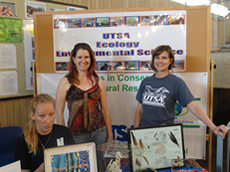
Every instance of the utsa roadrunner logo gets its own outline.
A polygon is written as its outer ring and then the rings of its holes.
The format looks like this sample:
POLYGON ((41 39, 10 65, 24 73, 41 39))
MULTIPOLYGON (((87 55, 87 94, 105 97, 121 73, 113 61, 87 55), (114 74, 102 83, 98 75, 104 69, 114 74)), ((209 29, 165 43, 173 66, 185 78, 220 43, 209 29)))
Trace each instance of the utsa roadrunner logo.
POLYGON ((157 89, 158 88, 152 88, 151 86, 147 85, 145 87, 147 91, 143 93, 143 100, 142 98, 143 104, 157 106, 161 107, 165 107, 165 103, 164 99, 166 98, 166 93, 170 93, 169 92, 165 87, 161 87, 157 89))

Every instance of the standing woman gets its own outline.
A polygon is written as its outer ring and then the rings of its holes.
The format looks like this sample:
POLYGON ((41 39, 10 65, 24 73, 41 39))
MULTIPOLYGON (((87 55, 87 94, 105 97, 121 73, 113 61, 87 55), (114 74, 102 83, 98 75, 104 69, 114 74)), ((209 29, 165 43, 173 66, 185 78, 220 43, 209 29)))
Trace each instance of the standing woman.
POLYGON ((138 102, 135 115, 134 126, 136 127, 143 126, 141 127, 149 126, 153 126, 165 124, 173 124, 175 117, 175 106, 177 100, 183 107, 187 106, 190 111, 203 122, 216 134, 222 135, 223 139, 228 131, 225 125, 215 126, 201 108, 194 100, 194 98, 190 91, 182 79, 174 75, 169 72, 173 67, 174 61, 174 54, 170 46, 166 45, 162 45, 157 47, 154 51, 152 55, 152 61, 151 66, 155 73, 150 77, 143 80, 139 88, 136 98, 138 102), (223 134, 218 133, 219 130, 223 131, 223 134))
POLYGON ((67 76, 62 78, 57 89, 56 96, 56 106, 57 122, 62 125, 65 125, 64 117, 63 114, 65 106, 65 101, 67 101, 69 112, 69 116, 68 125, 74 137, 75 143, 94 142, 98 145, 105 143, 107 139, 112 140, 113 138, 110 115, 109 110, 107 104, 106 94, 104 82, 101 78, 99 78, 95 71, 96 67, 96 60, 93 52, 91 48, 88 44, 84 43, 77 43, 71 52, 70 59, 70 70, 67 76))
POLYGON ((45 171, 44 164, 44 149, 59 146, 74 144, 74 141, 70 131, 67 127, 55 124, 54 125, 55 113, 54 101, 52 97, 46 94, 41 94, 36 96, 32 100, 31 105, 31 109, 30 118, 26 128, 25 129, 23 135, 20 136, 17 141, 15 151, 15 161, 20 160, 22 172, 31 172, 35 171, 40 172, 45 171))

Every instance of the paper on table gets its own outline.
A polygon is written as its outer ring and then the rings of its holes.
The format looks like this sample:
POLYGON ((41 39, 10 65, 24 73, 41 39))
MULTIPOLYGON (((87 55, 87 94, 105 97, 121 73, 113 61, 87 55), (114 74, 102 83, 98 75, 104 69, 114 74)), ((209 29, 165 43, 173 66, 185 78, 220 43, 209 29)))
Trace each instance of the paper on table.
POLYGON ((16 172, 21 172, 21 169, 20 160, 17 161, 12 163, 4 166, 2 167, 0 167, 0 172, 13 172, 11 171, 16 172))

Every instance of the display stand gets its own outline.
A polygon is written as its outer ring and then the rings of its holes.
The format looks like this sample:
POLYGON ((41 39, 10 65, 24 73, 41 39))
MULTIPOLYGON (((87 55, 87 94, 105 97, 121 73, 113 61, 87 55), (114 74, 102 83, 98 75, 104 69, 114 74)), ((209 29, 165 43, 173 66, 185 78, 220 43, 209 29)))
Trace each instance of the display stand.
MULTIPOLYGON (((160 7, 144 8, 122 9, 114 9, 92 10, 70 11, 47 12, 41 13, 34 13, 35 40, 36 67, 36 71, 35 76, 44 73, 55 73, 53 46, 54 43, 53 38, 53 15, 62 14, 76 14, 99 13, 123 12, 138 11, 149 11, 172 10, 186 10, 187 16, 187 26, 186 49, 186 72, 207 72, 209 77, 209 83, 213 80, 210 76, 210 42, 211 28, 210 30, 211 19, 210 6, 188 7, 189 6, 181 7, 160 7)), ((208 88, 207 109, 207 113, 212 120, 212 88, 214 87, 209 85, 208 88)), ((206 139, 209 143, 209 160, 211 159, 211 154, 212 150, 211 145, 212 132, 210 130, 209 133, 206 137, 206 139)), ((209 171, 211 171, 211 161, 209 161, 209 167, 209 171)), ((35 82, 36 87, 40 87, 36 84, 36 79, 35 82)), ((33 94, 37 94, 36 90, 33 94)))

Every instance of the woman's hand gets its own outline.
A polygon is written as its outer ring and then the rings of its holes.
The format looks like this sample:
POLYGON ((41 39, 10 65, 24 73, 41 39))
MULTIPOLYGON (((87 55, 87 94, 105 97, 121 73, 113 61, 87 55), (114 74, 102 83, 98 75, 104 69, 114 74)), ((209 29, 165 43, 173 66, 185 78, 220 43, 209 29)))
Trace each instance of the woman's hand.
POLYGON ((226 126, 222 124, 223 125, 220 125, 214 128, 213 131, 216 135, 219 135, 223 137, 223 140, 228 132, 228 130, 226 126), (222 131, 222 133, 220 132, 218 131, 222 131))

